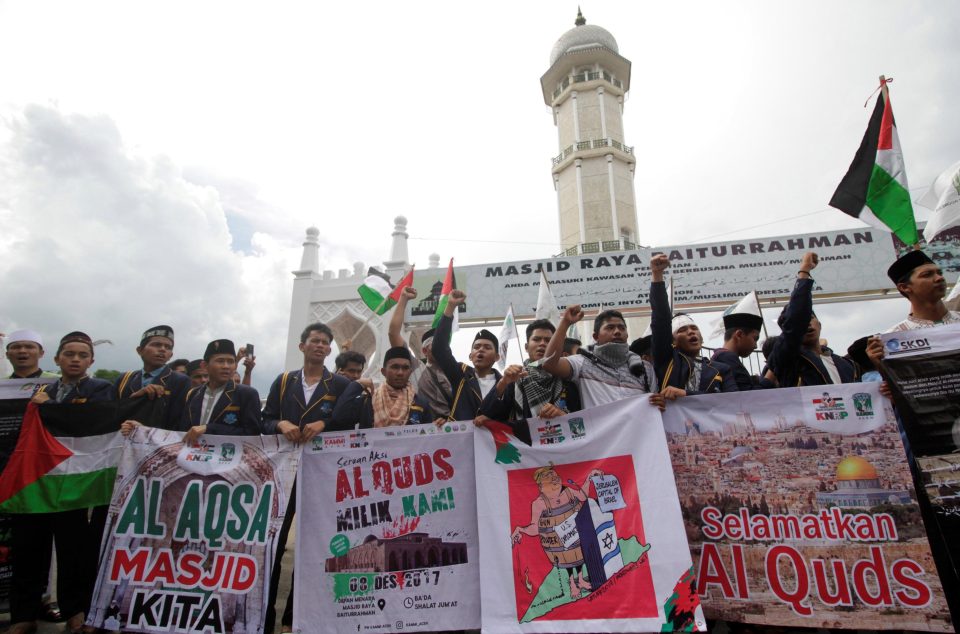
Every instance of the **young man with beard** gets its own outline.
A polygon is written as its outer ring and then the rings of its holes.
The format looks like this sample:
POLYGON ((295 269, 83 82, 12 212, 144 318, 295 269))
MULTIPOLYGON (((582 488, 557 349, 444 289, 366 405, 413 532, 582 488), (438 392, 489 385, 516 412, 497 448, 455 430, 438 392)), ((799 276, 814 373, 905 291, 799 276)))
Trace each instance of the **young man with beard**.
POLYGON ((657 383, 652 367, 629 350, 626 324, 622 314, 615 310, 606 310, 597 315, 593 323, 593 336, 595 343, 592 352, 582 347, 577 354, 565 357, 561 354, 564 348, 565 334, 571 325, 583 319, 585 313, 578 304, 566 308, 544 354, 543 369, 561 380, 569 380, 578 387, 583 408, 589 408, 645 393, 651 394, 651 402, 662 408, 663 399, 657 392, 657 383))
POLYGON ((231 436, 260 435, 261 429, 260 399, 256 389, 233 381, 237 366, 236 350, 232 341, 221 339, 209 343, 204 354, 204 363, 209 375, 209 381, 204 387, 191 389, 187 394, 182 423, 187 430, 183 440, 184 444, 194 444, 202 434, 231 436))
POLYGON ((341 396, 334 411, 330 429, 335 430, 353 429, 358 423, 361 428, 381 427, 433 423, 434 417, 426 400, 417 394, 415 386, 410 383, 413 357, 405 345, 387 349, 381 370, 385 381, 372 390, 358 382, 353 382, 341 396))
POLYGON ((8 378, 13 379, 37 378, 44 377, 52 378, 58 375, 49 372, 45 372, 40 369, 39 362, 44 354, 42 337, 37 332, 30 330, 16 330, 6 337, 6 356, 12 367, 13 371, 8 378))
POLYGON ((466 301, 466 294, 458 289, 452 289, 446 307, 437 327, 432 346, 433 357, 444 373, 452 386, 453 395, 449 420, 473 420, 478 414, 481 403, 486 395, 501 378, 500 372, 493 367, 499 357, 498 351, 499 343, 496 336, 484 329, 475 336, 469 357, 473 367, 460 363, 454 358, 450 348, 453 315, 455 310, 466 301))
POLYGON ((765 389, 777 387, 770 381, 750 374, 740 359, 747 357, 756 350, 763 321, 762 316, 746 313, 735 313, 722 316, 725 330, 723 347, 716 349, 712 356, 712 361, 721 363, 731 370, 738 391, 749 391, 757 389, 765 389))
POLYGON ((579 394, 574 384, 557 378, 539 366, 544 356, 556 329, 549 320, 541 319, 533 322, 526 327, 526 342, 525 347, 528 357, 524 364, 508 366, 492 391, 488 393, 481 405, 480 413, 496 421, 515 421, 532 417, 555 418, 580 409, 579 394))
MULTIPOLYGON (((324 323, 312 323, 301 332, 299 348, 303 355, 302 369, 279 374, 271 386, 262 415, 262 434, 283 434, 288 440, 306 443, 325 430, 332 419, 336 403, 351 382, 346 376, 331 373, 325 366, 325 360, 330 355, 333 338, 332 330, 324 323)), ((278 538, 265 621, 265 632, 272 632, 276 621, 275 607, 280 577, 282 572, 281 563, 292 522, 295 515, 296 485, 295 481, 278 538)), ((292 631, 293 580, 281 620, 283 631, 292 631)))
POLYGON ((697 325, 687 314, 672 315, 664 281, 664 271, 671 265, 668 256, 662 253, 652 256, 650 263, 652 278, 650 290, 652 340, 651 347, 654 367, 661 386, 662 395, 669 400, 692 394, 736 391, 736 384, 728 367, 722 363, 712 362, 701 354, 703 340, 697 325))
POLYGON ((187 375, 173 370, 171 366, 166 365, 172 356, 174 344, 174 333, 172 327, 165 325, 159 325, 148 329, 143 333, 140 343, 136 350, 143 363, 142 369, 124 373, 115 381, 116 399, 145 397, 151 400, 160 398, 164 403, 162 428, 170 430, 181 430, 180 425, 183 419, 183 409, 187 393, 192 385, 187 375))
POLYGON ((857 382, 859 378, 856 367, 851 361, 833 353, 830 349, 822 345, 820 338, 822 326, 813 310, 812 291, 814 281, 810 274, 818 265, 818 255, 812 251, 803 256, 795 285, 788 303, 777 320, 782 332, 773 347, 767 362, 776 374, 776 379, 780 387, 792 387, 808 385, 821 385, 857 382))
MULTIPOLYGON (((49 555, 46 551, 51 533, 56 546, 57 566, 57 598, 63 615, 67 617, 66 632, 80 632, 91 600, 97 569, 97 559, 106 507, 96 507, 89 518, 87 508, 54 513, 14 515, 12 546, 17 556, 14 561, 11 595, 11 632, 23 633, 35 631, 44 586, 47 579, 49 555)), ((87 373, 94 361, 93 341, 84 333, 75 330, 61 339, 54 361, 61 368, 61 377, 52 384, 41 386, 31 400, 42 408, 52 403, 71 404, 113 400, 113 388, 109 382, 89 377, 87 373)))

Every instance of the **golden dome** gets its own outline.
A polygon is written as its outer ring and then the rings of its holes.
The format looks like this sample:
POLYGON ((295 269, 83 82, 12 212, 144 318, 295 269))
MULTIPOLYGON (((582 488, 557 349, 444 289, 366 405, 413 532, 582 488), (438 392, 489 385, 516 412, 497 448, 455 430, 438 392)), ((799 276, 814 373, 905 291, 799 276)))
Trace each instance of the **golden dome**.
POLYGON ((838 465, 836 471, 837 481, 864 480, 873 480, 879 478, 876 470, 870 462, 858 456, 850 456, 843 459, 838 465))

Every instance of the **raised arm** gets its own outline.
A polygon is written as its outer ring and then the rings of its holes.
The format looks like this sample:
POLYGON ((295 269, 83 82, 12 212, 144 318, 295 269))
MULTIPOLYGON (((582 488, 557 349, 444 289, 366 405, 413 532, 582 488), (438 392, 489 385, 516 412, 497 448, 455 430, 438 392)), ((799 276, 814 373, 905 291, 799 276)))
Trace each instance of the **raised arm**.
POLYGON ((666 370, 673 359, 673 338, 671 322, 672 315, 664 281, 664 273, 670 264, 668 256, 664 254, 658 254, 651 257, 650 266, 652 275, 649 300, 651 305, 651 331, 652 335, 651 346, 654 368, 659 381, 663 381, 666 370))
POLYGON ((573 373, 573 367, 566 358, 562 356, 564 343, 569 326, 583 319, 584 313, 580 305, 573 305, 566 308, 544 354, 543 369, 562 380, 570 379, 573 373))
POLYGON ((392 314, 388 329, 388 336, 391 347, 406 347, 407 343, 402 336, 402 331, 407 304, 410 299, 416 298, 418 292, 411 285, 403 289, 392 314))
POLYGON ((454 358, 450 346, 450 341, 452 334, 452 321, 454 312, 466 299, 466 295, 462 290, 454 289, 450 294, 443 314, 438 324, 433 338, 432 351, 434 359, 446 376, 455 390, 462 380, 464 376, 460 363, 454 358))

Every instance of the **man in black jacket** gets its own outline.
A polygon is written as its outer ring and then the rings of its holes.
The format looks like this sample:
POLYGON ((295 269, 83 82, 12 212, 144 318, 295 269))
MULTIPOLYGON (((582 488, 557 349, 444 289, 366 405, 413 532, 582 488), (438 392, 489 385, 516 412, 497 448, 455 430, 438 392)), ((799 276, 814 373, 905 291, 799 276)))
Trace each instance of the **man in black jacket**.
POLYGON ((761 316, 748 313, 734 313, 722 316, 725 330, 723 347, 716 349, 712 356, 712 360, 723 364, 730 368, 738 390, 747 391, 777 387, 770 380, 751 375, 742 362, 740 358, 746 358, 756 350, 763 321, 761 316))
POLYGON ((386 380, 371 390, 359 382, 352 382, 340 398, 334 411, 330 430, 341 430, 352 429, 357 424, 363 428, 432 423, 434 416, 426 400, 416 393, 416 386, 410 382, 413 357, 406 346, 396 346, 386 351, 381 372, 386 380))
POLYGON ((671 311, 664 281, 664 272, 670 263, 667 255, 662 253, 652 256, 650 264, 652 278, 650 290, 652 346, 654 365, 663 396, 670 400, 686 395, 736 391, 736 385, 729 367, 721 363, 711 361, 701 354, 703 340, 698 327, 688 315, 680 313, 674 316, 671 311))
POLYGON ((775 373, 780 387, 790 387, 857 382, 859 378, 855 365, 847 359, 837 355, 820 343, 821 324, 813 310, 812 299, 813 279, 810 272, 818 265, 818 255, 812 251, 803 255, 795 286, 788 303, 778 319, 782 333, 775 343, 768 361, 775 373))
POLYGON ((432 345, 432 352, 435 360, 451 383, 453 399, 450 410, 450 420, 473 420, 477 415, 484 397, 501 378, 500 372, 493 367, 499 357, 499 343, 496 336, 484 329, 477 334, 471 348, 470 357, 473 367, 456 361, 450 349, 452 318, 455 310, 466 301, 466 294, 458 289, 453 289, 450 294, 443 314, 437 326, 432 345))

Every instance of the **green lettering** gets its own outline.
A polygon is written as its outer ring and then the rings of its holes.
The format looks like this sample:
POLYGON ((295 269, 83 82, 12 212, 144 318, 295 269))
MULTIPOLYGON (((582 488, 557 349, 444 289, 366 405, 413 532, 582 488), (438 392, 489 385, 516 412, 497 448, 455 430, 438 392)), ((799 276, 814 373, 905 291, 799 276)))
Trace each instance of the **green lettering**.
POLYGON ((204 517, 204 529, 203 533, 211 548, 219 548, 223 546, 221 538, 224 532, 229 508, 230 486, 223 482, 217 482, 210 485, 207 491, 206 507, 204 517))
POLYGON ((254 515, 246 541, 249 543, 261 543, 265 542, 270 511, 273 494, 273 487, 272 483, 265 483, 261 492, 261 497, 254 515))
POLYGON ((144 478, 137 479, 133 489, 128 498, 115 530, 115 534, 122 535, 127 534, 129 529, 132 527, 132 535, 136 535, 141 536, 145 535, 145 495, 144 478))
POLYGON ((249 520, 249 514, 246 507, 252 503, 255 497, 255 492, 252 485, 248 483, 243 483, 235 486, 231 500, 231 509, 235 517, 228 521, 226 529, 227 536, 234 542, 238 542, 242 540, 246 531, 249 520))
POLYGON ((202 482, 198 480, 193 480, 188 483, 178 515, 174 539, 181 540, 187 539, 195 541, 200 541, 200 506, 201 494, 200 489, 202 482))
POLYGON ((418 516, 414 504, 414 498, 412 495, 402 496, 402 501, 403 515, 408 518, 414 517, 418 516))

